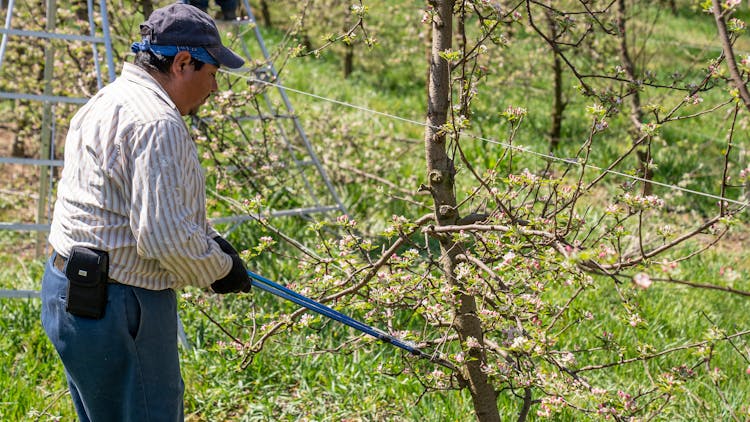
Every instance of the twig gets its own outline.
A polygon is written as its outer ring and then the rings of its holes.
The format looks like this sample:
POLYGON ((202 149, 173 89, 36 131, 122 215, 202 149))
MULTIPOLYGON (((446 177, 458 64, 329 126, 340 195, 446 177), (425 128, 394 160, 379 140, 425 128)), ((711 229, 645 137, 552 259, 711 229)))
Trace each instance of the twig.
POLYGON ((651 278, 651 280, 655 281, 671 283, 684 285, 696 288, 715 290, 726 292, 739 295, 744 296, 750 297, 750 291, 739 290, 729 287, 716 285, 712 284, 700 283, 684 280, 675 279, 670 277, 668 278, 651 278))
MULTIPOLYGON (((379 260, 374 263, 362 280, 355 285, 336 294, 327 297, 321 300, 322 303, 337 299, 355 292, 365 286, 377 273, 377 272, 390 258, 408 239, 406 234, 404 234, 398 238, 388 250, 383 253, 379 260)), ((416 228, 408 234, 413 233, 419 227, 434 219, 434 214, 428 214, 415 221, 416 228)))
POLYGON ((505 292, 509 291, 508 287, 496 273, 483 262, 479 259, 469 254, 463 253, 465 254, 459 254, 456 256, 456 260, 470 262, 484 271, 489 274, 491 278, 497 282, 501 290, 505 292))
POLYGON ((707 340, 699 342, 675 347, 651 354, 627 359, 622 359, 619 361, 596 365, 590 365, 571 371, 575 373, 608 368, 640 361, 645 361, 681 350, 685 350, 700 347, 710 343, 713 341, 724 340, 728 340, 750 334, 750 330, 745 330, 714 340, 707 340))
POLYGON ((429 234, 448 233, 467 231, 491 231, 508 232, 514 230, 518 231, 521 234, 528 236, 539 236, 551 240, 555 240, 556 236, 552 233, 544 231, 527 229, 522 227, 517 227, 513 228, 503 225, 491 225, 469 224, 467 225, 455 225, 437 226, 431 225, 423 229, 424 232, 429 234))
POLYGON ((615 264, 603 265, 596 265, 600 268, 606 270, 616 270, 634 266, 649 258, 651 258, 667 250, 669 250, 695 236, 699 234, 716 223, 721 220, 725 216, 718 215, 708 220, 693 230, 679 237, 668 243, 644 253, 640 256, 629 260, 625 262, 620 262, 615 264))

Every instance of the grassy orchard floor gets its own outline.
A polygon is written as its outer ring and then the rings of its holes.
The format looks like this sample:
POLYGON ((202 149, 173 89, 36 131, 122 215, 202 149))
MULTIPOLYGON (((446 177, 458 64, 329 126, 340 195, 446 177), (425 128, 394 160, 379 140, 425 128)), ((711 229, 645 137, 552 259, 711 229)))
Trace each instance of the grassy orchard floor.
MULTIPOLYGON (((297 329, 276 336, 244 371, 234 352, 218 345, 229 340, 193 306, 182 300, 180 314, 193 348, 181 351, 183 374, 186 384, 186 413, 190 421, 253 420, 353 420, 456 421, 473 420, 471 404, 465 393, 429 394, 421 398, 422 386, 409 374, 393 375, 401 353, 388 345, 372 345, 369 349, 340 354, 309 354, 308 336, 318 334, 332 350, 350 330, 332 323, 319 332, 297 329)), ((639 344, 657 344, 665 349, 702 341, 712 323, 729 333, 747 328, 747 301, 746 297, 659 283, 641 292, 622 285, 640 306, 639 311, 648 325, 633 327, 622 321, 626 316, 610 280, 597 280, 596 289, 588 290, 574 308, 591 311, 596 317, 571 326, 559 340, 560 346, 591 346, 606 330, 623 346, 627 357, 637 356, 639 344)), ((379 33, 383 48, 358 51, 351 79, 340 80, 340 61, 334 53, 291 61, 281 79, 290 87, 421 121, 424 115, 424 44, 412 33, 413 21, 395 15, 381 19, 391 24, 379 33)), ((75 420, 60 362, 40 327, 38 299, 0 299, 0 392, 0 420, 75 420)), ((322 158, 338 154, 336 139, 330 139, 333 129, 348 131, 355 144, 365 149, 362 169, 378 175, 377 163, 388 164, 387 177, 408 189, 416 189, 423 166, 422 128, 367 113, 356 112, 295 94, 290 96, 322 158), (406 144, 406 149, 394 154, 393 147, 406 144)), ((543 152, 549 112, 548 73, 537 73, 528 85, 525 57, 540 60, 535 46, 521 33, 512 51, 515 61, 507 61, 497 75, 506 78, 481 89, 475 117, 493 139, 503 140, 505 129, 496 115, 509 105, 527 107, 529 114, 517 141, 543 152)), ((725 396, 722 400, 706 376, 687 383, 675 393, 676 413, 663 413, 661 420, 729 420, 728 407, 746 419, 750 393, 747 339, 717 345, 712 363, 720 368, 719 385, 725 396)), ((725 145, 718 133, 729 124, 695 120, 664 128, 664 144, 657 145, 658 179, 674 184, 725 145)), ((746 226, 716 250, 681 268, 690 280, 750 290, 750 266, 742 246, 748 244, 746 226), (727 276, 729 266, 738 274, 737 279, 727 276)), ((0 288, 37 289, 44 263, 32 259, 26 234, 0 233, 0 288)), ((691 352, 677 352, 644 364, 639 362, 602 374, 587 374, 597 386, 627 389, 631 394, 660 374, 682 364, 692 366, 701 360, 691 352)), ((415 214, 408 204, 381 206, 393 202, 363 184, 352 183, 340 187, 343 198, 375 232, 394 213, 415 214)), ((655 37, 689 45, 707 45, 714 33, 710 19, 685 12, 658 27, 655 37)), ((576 97, 570 80, 566 80, 570 102, 563 135, 572 140, 559 155, 572 154, 587 131, 588 118, 583 111, 593 100, 576 97)), ((225 320, 231 312, 248 312, 250 300, 266 314, 285 306, 266 293, 256 291, 245 299, 228 299, 212 309, 218 319, 225 320)), ((467 139, 465 147, 470 159, 486 159, 489 167, 502 148, 467 139)), ((628 145, 606 132, 607 147, 594 160, 601 165, 628 145)), ((707 172, 687 187, 702 191, 715 191, 715 174, 707 172)), ((508 419, 516 414, 518 402, 504 393, 500 398, 501 413, 508 419)), ((613 361, 610 355, 577 356, 580 365, 613 361)), ((17 205, 18 197, 0 196, 0 210, 5 212, 17 205)), ((571 291, 560 287, 548 290, 549 299, 565 300, 571 291)), ((672 73, 673 60, 664 58, 665 63, 655 63, 657 74, 672 73)), ((268 45, 284 34, 268 32, 268 45)), ((415 16, 416 7, 406 5, 404 15, 415 16)), ((535 158, 524 157, 531 169, 539 165, 535 158)), ((747 35, 738 41, 744 51, 748 45, 747 35)), ((265 263, 267 267, 283 273, 276 263, 265 263)), ((705 376, 706 368, 697 366, 695 372, 705 376)), ((369 7, 376 20, 379 7, 369 7)), ((690 47, 684 50, 691 54, 701 49, 690 47)))
MULTIPOLYGON (((399 353, 386 345, 373 345, 371 353, 360 351, 342 355, 324 354, 306 354, 305 336, 312 333, 295 331, 278 337, 244 370, 240 369, 236 353, 221 347, 220 343, 229 341, 193 306, 182 301, 181 316, 192 347, 188 350, 181 348, 182 370, 186 386, 186 419, 196 421, 243 420, 339 420, 360 418, 366 420, 409 420, 429 418, 437 412, 450 420, 463 420, 470 411, 455 392, 446 396, 428 396, 415 405, 421 391, 420 385, 408 376, 390 376, 382 373, 399 353)), ((0 389, 5 392, 0 403, 0 420, 75 420, 75 414, 67 389, 62 365, 44 333, 39 320, 40 304, 39 299, 1 299, 0 304, 0 328, 5 335, 0 339, 0 366, 7 368, 0 376, 0 389)), ((24 279, 23 286, 32 287, 41 273, 42 263, 34 262, 29 267, 30 273, 24 274, 3 271, 1 288, 10 288, 8 280, 24 279)), ((222 310, 246 305, 236 303, 255 300, 260 307, 271 310, 279 302, 265 293, 255 291, 253 295, 240 298, 229 298, 225 302, 235 302, 222 310)), ((323 336, 339 337, 340 327, 324 330, 323 336)), ((336 346, 332 337, 331 348, 336 346)))
MULTIPOLYGON (((193 305, 182 299, 180 313, 192 346, 191 350, 181 349, 183 374, 186 384, 186 416, 194 421, 241 420, 388 420, 459 421, 472 419, 470 400, 465 394, 454 393, 421 395, 421 385, 409 374, 387 375, 398 363, 399 351, 387 345, 375 344, 365 349, 342 354, 310 354, 306 338, 314 333, 333 349, 350 329, 330 323, 316 333, 309 329, 294 329, 279 335, 242 371, 236 352, 219 345, 229 340, 193 305)), ((636 291, 630 286, 622 287, 632 293, 648 326, 632 327, 622 321, 625 315, 610 281, 602 280, 579 301, 576 309, 592 310, 595 318, 572 327, 560 341, 561 347, 576 344, 584 347, 604 331, 610 332, 619 343, 625 346, 625 358, 637 356, 637 346, 644 343, 657 344, 670 348, 703 340, 712 323, 729 333, 747 329, 746 297, 656 282, 650 289, 636 291)), ((0 420, 75 420, 74 411, 65 385, 62 367, 39 323, 40 302, 36 299, 1 299, 0 304, 0 328, 4 334, 0 340, 0 367, 5 368, 0 376, 0 390, 4 392, 0 407, 0 420)), ((658 420, 727 420, 727 407, 746 417, 750 400, 750 374, 746 373, 749 344, 746 338, 738 338, 731 344, 724 342, 716 346, 712 363, 720 372, 719 384, 728 403, 724 405, 715 388, 701 374, 707 371, 701 364, 694 368, 699 377, 693 382, 686 382, 674 397, 679 413, 665 413, 658 420)), ((674 353, 648 362, 626 365, 605 374, 586 374, 595 385, 622 389, 631 393, 651 384, 651 378, 683 364, 692 367, 701 361, 692 351, 674 353)), ((732 286, 738 289, 750 290, 747 280, 750 269, 741 250, 711 252, 684 269, 694 281, 732 286), (726 279, 729 266, 740 276, 733 281, 726 279)), ((6 255, 1 258, 0 288, 36 289, 42 270, 42 262, 15 259, 6 255)), ((272 312, 285 304, 266 293, 255 290, 250 296, 218 298, 212 295, 206 298, 212 313, 219 318, 253 303, 256 311, 272 312)), ((517 402, 502 394, 500 400, 501 410, 506 417, 515 415, 517 402)), ((611 357, 592 355, 589 359, 578 356, 579 365, 611 361, 611 357)), ((567 292, 562 288, 549 294, 564 297, 567 292)))

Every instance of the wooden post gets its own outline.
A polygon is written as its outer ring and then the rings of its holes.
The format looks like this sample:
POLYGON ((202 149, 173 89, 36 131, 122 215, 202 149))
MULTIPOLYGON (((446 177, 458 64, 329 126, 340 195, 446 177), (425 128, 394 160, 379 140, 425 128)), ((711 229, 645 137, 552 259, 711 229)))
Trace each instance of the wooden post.
MULTIPOLYGON (((50 160, 50 148, 52 140, 52 132, 53 118, 52 105, 49 101, 45 101, 43 105, 41 136, 40 158, 43 160, 50 160)), ((47 210, 48 205, 47 200, 47 196, 49 192, 50 170, 51 167, 45 166, 40 166, 39 191, 36 224, 46 224, 48 215, 47 210)), ((54 73, 55 51, 54 41, 50 39, 45 49, 44 86, 44 95, 52 95, 52 82, 54 73)), ((56 11, 57 7, 56 0, 47 0, 46 21, 46 31, 50 33, 55 31, 56 27, 56 11)), ((47 237, 46 232, 41 231, 37 232, 36 247, 36 253, 37 257, 41 256, 46 252, 45 248, 47 241, 47 237)))

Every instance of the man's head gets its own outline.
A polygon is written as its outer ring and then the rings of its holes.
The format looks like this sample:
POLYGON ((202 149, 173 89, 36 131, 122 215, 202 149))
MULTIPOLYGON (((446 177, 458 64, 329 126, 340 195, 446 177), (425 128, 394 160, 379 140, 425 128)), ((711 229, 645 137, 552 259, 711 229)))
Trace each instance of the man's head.
POLYGON ((196 7, 180 3, 176 3, 153 11, 148 20, 140 25, 140 33, 144 41, 133 47, 143 51, 144 46, 163 56, 173 56, 177 54, 166 54, 160 51, 172 52, 176 50, 167 47, 175 48, 179 51, 186 50, 196 59, 217 66, 225 66, 229 68, 240 68, 244 63, 244 59, 222 45, 221 37, 213 19, 207 14, 196 7))
POLYGON ((183 115, 193 113, 217 89, 215 75, 219 67, 238 68, 244 64, 244 60, 221 43, 221 36, 212 18, 198 8, 185 4, 177 3, 153 11, 148 20, 140 25, 142 41, 134 43, 131 48, 136 54, 135 64, 147 70, 154 75, 168 93, 183 115))

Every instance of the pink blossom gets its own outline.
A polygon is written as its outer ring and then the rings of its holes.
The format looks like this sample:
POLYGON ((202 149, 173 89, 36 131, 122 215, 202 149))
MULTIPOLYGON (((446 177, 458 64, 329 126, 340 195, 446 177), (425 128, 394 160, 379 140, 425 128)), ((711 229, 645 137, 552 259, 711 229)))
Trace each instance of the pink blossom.
POLYGON ((307 326, 311 321, 314 317, 312 315, 308 314, 304 314, 300 319, 300 325, 305 326, 307 326))
POLYGON ((435 14, 434 9, 430 6, 429 6, 422 12, 421 23, 423 24, 428 23, 432 23, 432 19, 434 12, 435 14))
POLYGON ((689 104, 697 105, 703 102, 703 98, 696 94, 697 95, 686 96, 684 100, 686 102, 689 104))
POLYGON ((652 284, 652 280, 650 278, 648 274, 641 272, 642 273, 638 273, 633 276, 633 281, 636 285, 637 286, 643 289, 647 289, 652 284))
POLYGON ((675 262, 664 261, 661 265, 661 271, 667 273, 677 268, 677 263, 675 262))
POLYGON ((564 352, 560 357, 561 362, 567 365, 575 364, 576 362, 575 356, 570 352, 564 352))
POLYGON ((741 0, 727 0, 725 3, 725 7, 727 8, 731 8, 741 4, 741 0))
POLYGON ((550 417, 551 415, 551 411, 550 407, 543 403, 537 411, 537 416, 544 418, 550 417))
POLYGON ((630 315, 628 321, 631 326, 636 327, 643 322, 643 320, 640 316, 639 314, 635 313, 630 315))
POLYGON ((735 281, 740 278, 741 275, 731 267, 721 267, 719 271, 719 274, 729 281, 735 281))
POLYGON ((596 123, 594 128, 596 132, 601 132, 607 129, 608 127, 608 122, 603 119, 596 123))
POLYGON ((472 348, 479 348, 481 347, 479 342, 475 337, 469 336, 466 340, 467 347, 472 348))

